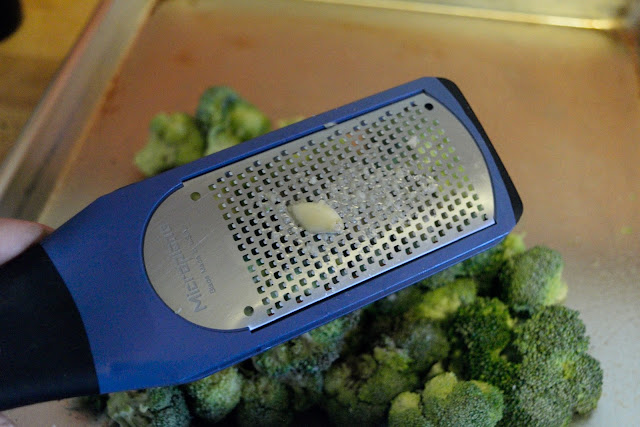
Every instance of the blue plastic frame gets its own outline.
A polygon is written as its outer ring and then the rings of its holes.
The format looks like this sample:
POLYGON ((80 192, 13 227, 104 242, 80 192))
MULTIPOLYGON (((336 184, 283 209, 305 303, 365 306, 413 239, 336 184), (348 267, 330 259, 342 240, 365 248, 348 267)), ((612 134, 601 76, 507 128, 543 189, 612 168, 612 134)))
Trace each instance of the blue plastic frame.
POLYGON ((79 310, 89 338, 101 393, 189 382, 229 366, 399 290, 496 244, 513 229, 522 211, 522 205, 513 185, 477 119, 455 85, 446 79, 422 78, 319 115, 116 191, 98 199, 47 238, 42 244, 70 291, 79 310), (150 217, 159 203, 186 180, 324 128, 325 123, 337 123, 424 91, 450 109, 468 129, 482 151, 492 179, 495 198, 495 224, 472 235, 252 332, 247 330, 228 332, 207 329, 193 324, 176 315, 160 300, 147 280, 142 254, 144 231, 150 217))

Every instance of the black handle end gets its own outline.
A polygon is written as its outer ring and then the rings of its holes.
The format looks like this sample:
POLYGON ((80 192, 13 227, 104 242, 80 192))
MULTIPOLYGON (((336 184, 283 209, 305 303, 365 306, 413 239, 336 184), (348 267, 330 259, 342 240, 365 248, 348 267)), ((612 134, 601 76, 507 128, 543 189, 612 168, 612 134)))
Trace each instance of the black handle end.
POLYGON ((100 393, 89 342, 80 315, 71 295, 48 255, 40 245, 36 245, 0 268, 0 410, 61 398, 100 393))
POLYGON ((445 78, 437 78, 450 92, 457 100, 463 108, 479 132, 486 142, 489 150, 495 161, 496 165, 505 184, 511 203, 516 224, 520 219, 523 212, 523 204, 513 182, 505 168, 490 140, 479 120, 473 111, 460 90, 455 83, 445 78))

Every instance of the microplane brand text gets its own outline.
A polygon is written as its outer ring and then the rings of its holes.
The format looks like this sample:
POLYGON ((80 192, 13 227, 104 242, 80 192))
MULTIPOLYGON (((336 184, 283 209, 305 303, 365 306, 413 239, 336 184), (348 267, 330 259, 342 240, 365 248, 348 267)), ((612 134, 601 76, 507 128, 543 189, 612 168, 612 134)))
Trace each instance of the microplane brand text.
POLYGON ((166 242, 170 257, 173 259, 176 268, 183 283, 188 301, 192 303, 192 309, 194 313, 204 310, 208 307, 201 302, 202 295, 197 283, 194 279, 187 259, 184 254, 172 228, 167 224, 161 225, 161 232, 166 242))

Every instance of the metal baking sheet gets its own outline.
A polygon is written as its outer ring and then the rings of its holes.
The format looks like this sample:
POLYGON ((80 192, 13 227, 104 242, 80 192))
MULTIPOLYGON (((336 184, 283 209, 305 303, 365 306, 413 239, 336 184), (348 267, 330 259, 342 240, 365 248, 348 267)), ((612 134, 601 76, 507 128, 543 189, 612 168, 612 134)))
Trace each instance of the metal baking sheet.
MULTIPOLYGON (((229 84, 273 118, 315 114, 424 75, 444 76, 456 82, 468 98, 508 168, 524 200, 525 212, 517 231, 526 232, 528 245, 541 243, 562 251, 566 261, 565 278, 571 287, 567 305, 580 310, 591 337, 591 353, 602 362, 605 373, 604 392, 597 410, 574 425, 635 425, 640 414, 640 395, 637 356, 640 352, 640 215, 640 143, 640 104, 636 53, 623 34, 449 17, 394 10, 286 0, 228 2, 220 0, 113 0, 104 2, 45 97, 0 172, 0 214, 35 219, 56 227, 100 195, 142 178, 131 163, 134 153, 144 145, 150 118, 159 111, 193 111, 200 93, 211 84, 229 84)), ((73 399, 6 411, 6 415, 18 426, 98 424, 102 422, 73 411, 73 399)))

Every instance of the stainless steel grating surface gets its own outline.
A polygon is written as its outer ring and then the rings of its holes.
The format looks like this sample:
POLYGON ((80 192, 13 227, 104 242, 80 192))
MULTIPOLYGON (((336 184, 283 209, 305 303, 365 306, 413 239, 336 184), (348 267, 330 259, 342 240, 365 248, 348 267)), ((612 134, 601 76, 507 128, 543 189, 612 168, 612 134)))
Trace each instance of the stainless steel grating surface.
POLYGON ((423 93, 339 124, 329 123, 320 131, 190 180, 164 201, 153 215, 145 237, 144 258, 149 278, 156 291, 169 307, 189 321, 207 327, 219 329, 255 328, 432 251, 492 224, 494 211, 491 183, 483 158, 474 141, 456 117, 438 102, 423 93), (288 206, 299 202, 323 200, 343 218, 344 230, 334 234, 312 234, 297 226, 288 211, 288 206))

